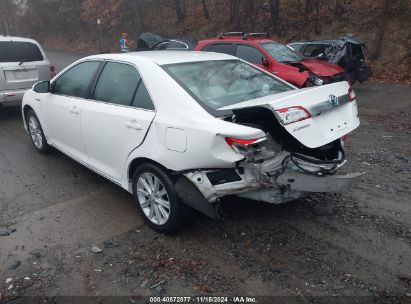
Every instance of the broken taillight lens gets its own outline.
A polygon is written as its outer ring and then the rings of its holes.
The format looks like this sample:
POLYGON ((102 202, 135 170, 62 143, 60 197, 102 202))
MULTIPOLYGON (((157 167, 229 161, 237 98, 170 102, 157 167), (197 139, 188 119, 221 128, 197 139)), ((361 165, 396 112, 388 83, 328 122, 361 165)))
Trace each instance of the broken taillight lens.
POLYGON ((356 95, 353 89, 351 83, 350 86, 348 90, 349 101, 351 101, 355 100, 356 96, 356 95))
POLYGON ((286 125, 300 121, 307 119, 311 117, 311 115, 304 107, 298 106, 294 106, 296 107, 292 107, 280 109, 276 110, 275 113, 280 122, 284 125, 286 125))
POLYGON ((268 144, 266 136, 261 138, 255 139, 242 139, 227 137, 225 139, 228 145, 236 152, 243 155, 249 161, 257 161, 271 157, 275 155, 275 152, 271 150, 268 144))

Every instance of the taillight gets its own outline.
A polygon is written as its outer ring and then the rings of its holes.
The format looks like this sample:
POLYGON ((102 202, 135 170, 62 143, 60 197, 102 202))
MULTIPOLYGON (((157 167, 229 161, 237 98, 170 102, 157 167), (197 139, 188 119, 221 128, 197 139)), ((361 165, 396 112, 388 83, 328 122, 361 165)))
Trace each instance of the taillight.
POLYGON ((261 139, 240 139, 236 138, 226 137, 225 139, 228 145, 232 146, 235 145, 241 145, 245 146, 253 144, 259 141, 261 139))
POLYGON ((351 101, 355 100, 356 96, 356 95, 351 85, 351 83, 348 90, 349 101, 351 101))
POLYGON ((283 125, 287 125, 293 123, 307 119, 311 117, 311 114, 303 107, 299 106, 295 106, 295 107, 284 108, 276 110, 275 113, 277 117, 283 125))
POLYGON ((275 155, 275 151, 269 148, 268 142, 266 137, 255 139, 243 139, 228 137, 225 138, 228 145, 236 152, 242 155, 249 161, 253 162, 272 157, 275 155))
POLYGON ((52 65, 50 66, 51 78, 52 78, 56 76, 55 69, 56 68, 52 65))

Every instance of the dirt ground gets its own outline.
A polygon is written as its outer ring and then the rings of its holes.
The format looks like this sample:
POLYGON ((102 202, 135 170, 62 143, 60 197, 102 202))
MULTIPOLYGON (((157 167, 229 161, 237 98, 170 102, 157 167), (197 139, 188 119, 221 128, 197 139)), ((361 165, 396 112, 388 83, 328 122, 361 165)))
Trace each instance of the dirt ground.
MULTIPOLYGON (((361 122, 360 128, 353 132, 346 143, 348 162, 342 171, 364 172, 361 182, 345 194, 316 194, 308 198, 282 205, 272 205, 231 197, 223 200, 223 207, 229 217, 220 223, 202 216, 195 218, 193 224, 177 235, 167 236, 156 233, 146 226, 135 208, 132 196, 120 188, 56 151, 47 156, 36 153, 23 129, 19 109, 15 108, 0 109, 0 235, 0 275, 0 300, 12 303, 83 303, 87 301, 135 303, 148 300, 143 296, 188 296, 201 295, 257 297, 259 303, 411 303, 411 201, 410 197, 411 111, 411 87, 391 84, 369 83, 356 86, 361 122), (95 253, 90 250, 97 245, 103 252, 95 253), (59 296, 101 296, 75 298, 59 296)), ((65 56, 57 54, 55 61, 65 56)))

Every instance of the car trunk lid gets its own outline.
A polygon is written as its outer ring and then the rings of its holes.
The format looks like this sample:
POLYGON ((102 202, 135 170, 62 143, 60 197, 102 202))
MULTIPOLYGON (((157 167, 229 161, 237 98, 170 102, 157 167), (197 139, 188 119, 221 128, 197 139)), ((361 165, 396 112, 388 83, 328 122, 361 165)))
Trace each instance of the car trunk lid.
POLYGON ((247 101, 219 109, 222 110, 230 110, 251 108, 258 107, 265 107, 277 114, 279 110, 299 107, 309 112, 308 118, 288 124, 282 126, 285 130, 306 147, 311 148, 315 148, 323 146, 342 137, 355 129, 359 126, 359 122, 357 106, 355 100, 351 101, 349 95, 350 86, 346 81, 323 86, 307 88, 299 90, 294 90, 278 94, 247 101))

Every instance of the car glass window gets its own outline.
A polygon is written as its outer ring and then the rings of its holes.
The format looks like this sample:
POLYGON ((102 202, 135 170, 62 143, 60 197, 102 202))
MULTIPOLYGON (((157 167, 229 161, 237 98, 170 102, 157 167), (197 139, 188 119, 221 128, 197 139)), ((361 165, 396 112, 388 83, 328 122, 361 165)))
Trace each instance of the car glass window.
POLYGON ((101 62, 95 61, 87 61, 79 64, 73 67, 60 76, 54 84, 53 87, 53 93, 56 94, 77 97, 85 98, 90 82, 94 75, 100 63, 101 62))
POLYGON ((187 45, 182 42, 178 41, 172 41, 174 40, 170 41, 167 47, 167 49, 187 49, 187 45))
POLYGON ((217 44, 209 45, 203 50, 213 52, 226 54, 233 55, 233 53, 232 48, 233 50, 232 44, 226 44, 217 44))
POLYGON ((329 46, 330 45, 322 44, 311 44, 306 47, 303 54, 307 57, 316 57, 320 55, 325 53, 325 51, 329 46))
POLYGON ((94 99, 105 102, 122 105, 131 105, 137 86, 141 78, 137 70, 132 66, 127 64, 108 62, 104 68, 98 81, 96 87, 94 94, 94 99))
POLYGON ((287 45, 291 47, 296 51, 301 52, 301 48, 303 47, 303 44, 299 43, 292 43, 290 44, 287 45))
POLYGON ((170 41, 167 41, 159 43, 152 47, 153 50, 166 50, 168 48, 169 42, 170 41))
POLYGON ((215 110, 245 101, 254 99, 295 89, 293 87, 249 64, 239 60, 216 60, 214 61, 206 61, 174 64, 164 66, 165 70, 188 92, 202 105, 215 110))
POLYGON ((43 61, 43 56, 40 50, 36 44, 29 42, 4 41, 3 41, 0 44, 0 62, 22 62, 23 60, 28 62, 31 61, 43 61))
POLYGON ((262 43, 261 45, 276 61, 281 62, 296 62, 300 61, 304 59, 302 55, 294 50, 283 44, 276 42, 270 42, 266 43, 262 43))
POLYGON ((140 108, 150 110, 154 110, 154 106, 150 96, 145 85, 143 81, 140 81, 140 83, 134 98, 133 103, 132 105, 137 108, 140 108))
POLYGON ((237 51, 236 56, 244 60, 254 64, 262 64, 264 55, 258 50, 252 46, 244 45, 239 44, 238 46, 237 44, 237 51))

